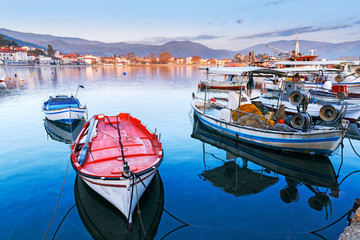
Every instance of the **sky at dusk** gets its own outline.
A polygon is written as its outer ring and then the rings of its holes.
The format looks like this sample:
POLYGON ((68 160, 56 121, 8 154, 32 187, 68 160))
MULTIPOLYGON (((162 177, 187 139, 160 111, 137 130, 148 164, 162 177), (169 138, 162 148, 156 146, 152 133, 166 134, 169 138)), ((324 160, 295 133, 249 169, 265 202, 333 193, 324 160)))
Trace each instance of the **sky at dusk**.
POLYGON ((88 0, 66 0, 58 1, 20 0, 15 2, 9 1, 2 2, 1 6, 2 10, 0 27, 16 31, 44 34, 66 37, 75 37, 106 42, 120 42, 154 44, 158 45, 174 40, 187 40, 203 44, 214 49, 238 50, 258 44, 281 40, 289 40, 296 39, 296 30, 301 40, 321 41, 335 43, 360 40, 360 0, 264 0, 230 0, 226 1, 198 0, 170 0, 164 1, 156 0, 148 1, 138 0, 133 1, 111 0, 96 1, 88 0))

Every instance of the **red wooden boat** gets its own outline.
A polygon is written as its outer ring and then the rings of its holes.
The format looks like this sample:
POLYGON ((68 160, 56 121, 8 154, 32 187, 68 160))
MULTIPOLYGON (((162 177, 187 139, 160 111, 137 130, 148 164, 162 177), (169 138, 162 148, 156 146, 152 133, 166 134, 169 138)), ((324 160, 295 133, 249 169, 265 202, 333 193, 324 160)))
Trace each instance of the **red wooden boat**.
POLYGON ((139 120, 126 113, 121 113, 116 116, 106 116, 102 114, 97 115, 87 122, 72 146, 71 161, 73 167, 77 173, 90 187, 120 210, 128 220, 129 228, 132 229, 132 215, 140 198, 149 184, 162 161, 163 157, 163 153, 161 144, 158 135, 149 131, 139 120))

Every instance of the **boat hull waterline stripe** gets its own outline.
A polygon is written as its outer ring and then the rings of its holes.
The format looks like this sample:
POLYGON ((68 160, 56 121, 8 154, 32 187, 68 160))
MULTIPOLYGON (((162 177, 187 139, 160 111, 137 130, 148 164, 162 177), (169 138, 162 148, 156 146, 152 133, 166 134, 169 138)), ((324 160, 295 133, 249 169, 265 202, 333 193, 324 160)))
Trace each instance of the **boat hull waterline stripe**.
POLYGON ((233 138, 247 142, 252 144, 259 145, 265 147, 269 147, 278 149, 287 150, 292 151, 290 150, 309 152, 314 152, 318 154, 325 154, 327 155, 332 153, 333 151, 328 149, 314 148, 292 147, 286 146, 278 146, 274 143, 281 144, 291 143, 304 145, 307 144, 321 143, 330 142, 335 142, 340 140, 340 137, 335 137, 311 139, 289 139, 269 138, 246 134, 239 132, 234 131, 217 125, 210 122, 201 117, 195 110, 196 114, 201 121, 210 128, 215 129, 233 138))

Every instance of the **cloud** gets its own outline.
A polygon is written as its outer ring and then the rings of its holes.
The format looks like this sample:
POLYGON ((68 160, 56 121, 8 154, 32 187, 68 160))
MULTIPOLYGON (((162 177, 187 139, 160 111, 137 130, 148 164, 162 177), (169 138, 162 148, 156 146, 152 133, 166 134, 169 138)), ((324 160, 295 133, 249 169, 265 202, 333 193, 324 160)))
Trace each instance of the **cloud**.
POLYGON ((243 21, 243 19, 238 19, 236 22, 236 23, 241 24, 243 21))
POLYGON ((277 30, 269 32, 265 32, 251 35, 239 36, 235 38, 234 39, 234 40, 243 39, 264 38, 262 37, 281 37, 294 35, 297 32, 304 33, 317 32, 333 30, 349 28, 353 26, 354 25, 348 24, 342 24, 344 25, 324 26, 317 27, 311 26, 307 26, 303 27, 293 28, 282 30, 277 30))
POLYGON ((360 24, 360 20, 355 22, 353 23, 355 24, 360 24))
POLYGON ((273 1, 269 1, 265 3, 265 5, 266 7, 276 5, 282 4, 282 3, 286 1, 283 0, 271 0, 273 1))

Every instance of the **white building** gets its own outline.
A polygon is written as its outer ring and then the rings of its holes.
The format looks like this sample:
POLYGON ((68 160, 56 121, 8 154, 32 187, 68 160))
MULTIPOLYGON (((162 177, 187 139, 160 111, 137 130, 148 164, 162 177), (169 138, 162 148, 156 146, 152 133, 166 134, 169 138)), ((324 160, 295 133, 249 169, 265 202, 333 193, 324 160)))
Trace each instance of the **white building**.
POLYGON ((0 60, 4 61, 27 61, 27 54, 25 50, 21 48, 2 48, 4 49, 0 49, 0 60))
POLYGON ((48 65, 53 62, 52 58, 50 57, 45 56, 41 55, 38 56, 38 61, 40 65, 48 65))

